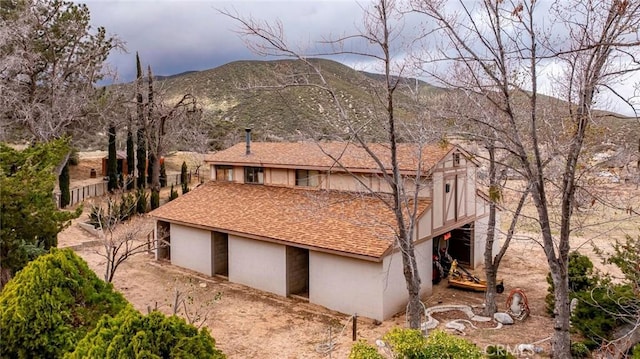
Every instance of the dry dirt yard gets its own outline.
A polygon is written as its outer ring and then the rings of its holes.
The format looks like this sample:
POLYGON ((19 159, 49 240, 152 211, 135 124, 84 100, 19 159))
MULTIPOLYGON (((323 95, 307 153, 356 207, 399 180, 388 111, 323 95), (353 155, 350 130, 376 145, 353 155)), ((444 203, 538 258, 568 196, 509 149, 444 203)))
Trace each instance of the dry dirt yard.
MULTIPOLYGON (((179 314, 190 318, 198 325, 206 326, 222 350, 231 358, 346 358, 352 345, 352 329, 349 316, 293 298, 285 298, 256 290, 215 277, 208 277, 155 260, 151 254, 141 254, 131 258, 120 267, 115 275, 114 286, 141 312, 156 308, 168 314, 172 313, 176 290, 184 294, 187 304, 179 309, 179 314), (328 347, 330 336, 335 344, 329 353, 324 350, 328 347)), ((498 296, 499 309, 504 310, 508 293, 515 288, 523 288, 528 298, 531 314, 525 321, 499 330, 466 328, 465 337, 483 348, 488 345, 501 345, 513 348, 519 344, 537 342, 552 335, 552 321, 545 313, 544 297, 547 290, 546 276, 547 266, 543 251, 536 241, 537 236, 526 231, 529 224, 525 223, 508 250, 501 266, 499 276, 505 280, 506 292, 498 296)), ((595 264, 600 262, 591 249, 591 242, 606 249, 615 238, 622 239, 625 233, 637 235, 640 222, 637 215, 629 216, 619 211, 605 209, 590 214, 608 223, 595 228, 579 232, 572 240, 572 247, 580 247, 581 252, 591 256, 595 264)), ((77 223, 86 219, 90 205, 87 203, 82 217, 74 221, 72 225, 59 235, 59 247, 73 247, 99 276, 103 276, 105 259, 99 255, 102 249, 94 237, 80 228, 77 223)), ((440 304, 465 304, 479 307, 484 299, 482 293, 474 293, 446 287, 446 280, 435 286, 433 295, 422 299, 427 307, 440 304)), ((358 318, 357 337, 373 343, 394 326, 405 326, 404 312, 380 324, 365 318, 358 318)), ((637 197, 640 193, 635 186, 619 185, 612 189, 622 194, 635 194, 635 208, 640 207, 637 197)), ((136 225, 141 226, 142 240, 152 227, 152 218, 138 218, 136 225)), ((535 357, 548 357, 550 347, 547 340, 538 344, 545 352, 535 357)), ((457 313, 451 312, 435 318, 461 318, 457 313)), ((529 206, 526 211, 531 214, 534 209, 529 206)), ((479 267, 475 272, 483 276, 479 267)), ((612 268, 599 266, 605 271, 612 268)))

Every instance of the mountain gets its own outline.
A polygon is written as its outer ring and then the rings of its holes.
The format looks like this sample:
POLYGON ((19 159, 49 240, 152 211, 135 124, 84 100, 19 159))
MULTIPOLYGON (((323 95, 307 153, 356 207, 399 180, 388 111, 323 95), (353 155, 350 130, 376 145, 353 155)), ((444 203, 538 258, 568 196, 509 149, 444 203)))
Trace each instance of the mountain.
MULTIPOLYGON (((187 93, 194 95, 203 109, 204 119, 210 127, 210 134, 215 148, 223 148, 241 140, 246 127, 252 127, 256 140, 293 140, 303 137, 341 136, 345 134, 347 124, 340 120, 334 99, 325 91, 318 75, 311 72, 310 68, 298 61, 290 60, 270 61, 236 61, 205 71, 192 71, 170 76, 156 77, 156 84, 169 102, 174 102, 187 93)), ((320 68, 327 83, 333 88, 345 112, 353 122, 362 128, 371 140, 384 139, 384 98, 379 98, 384 79, 383 75, 357 71, 340 63, 324 59, 312 59, 313 64, 320 68)), ((451 92, 419 80, 409 78, 400 80, 395 100, 396 117, 402 122, 409 123, 420 117, 425 105, 415 102, 416 94, 421 101, 427 98, 434 99, 437 95, 451 92)), ((635 121, 600 111, 594 131, 597 142, 636 143, 640 135, 640 127, 635 121)), ((538 96, 548 107, 563 106, 563 102, 548 96, 538 96)))

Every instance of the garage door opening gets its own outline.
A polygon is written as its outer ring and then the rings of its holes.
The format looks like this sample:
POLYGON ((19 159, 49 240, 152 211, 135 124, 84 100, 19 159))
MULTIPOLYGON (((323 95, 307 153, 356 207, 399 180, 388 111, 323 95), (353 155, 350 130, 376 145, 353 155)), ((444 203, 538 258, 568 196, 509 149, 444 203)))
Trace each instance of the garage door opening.
POLYGON ((170 223, 162 221, 157 221, 157 230, 156 235, 157 239, 156 246, 157 259, 170 260, 171 258, 170 244, 171 240, 170 235, 170 223))
POLYGON ((228 278, 229 271, 228 256, 228 233, 217 232, 213 231, 212 234, 213 247, 212 256, 213 269, 212 271, 214 275, 224 276, 222 277, 228 278))
POLYGON ((451 231, 451 237, 449 240, 448 250, 449 254, 461 264, 467 266, 471 266, 471 261, 473 249, 473 224, 467 224, 451 231))
POLYGON ((286 251, 287 288, 287 295, 300 297, 308 299, 309 295, 309 250, 300 248, 287 246, 286 251))

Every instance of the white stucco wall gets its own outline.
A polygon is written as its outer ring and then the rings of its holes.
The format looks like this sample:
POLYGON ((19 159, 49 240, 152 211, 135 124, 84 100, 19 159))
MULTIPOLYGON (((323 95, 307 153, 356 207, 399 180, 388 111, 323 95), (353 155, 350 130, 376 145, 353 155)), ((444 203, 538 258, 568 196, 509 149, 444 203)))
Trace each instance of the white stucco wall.
POLYGON ((284 245, 255 240, 237 236, 229 235, 228 243, 229 257, 229 281, 243 284, 258 289, 284 296, 286 296, 286 251, 284 245))
POLYGON ((383 320, 382 274, 381 263, 372 262, 313 251, 309 252, 309 302, 324 306, 330 309, 349 314, 357 313, 358 315, 380 320, 383 320))
POLYGON ((431 209, 432 209, 433 225, 433 229, 436 229, 442 227, 444 223, 443 218, 443 201, 444 197, 443 192, 444 192, 443 173, 441 172, 437 172, 433 174, 433 193, 431 209))
MULTIPOLYGON (((408 301, 408 295, 403 271, 402 260, 400 252, 396 252, 384 258, 383 263, 383 315, 384 319, 389 318, 395 314, 406 310, 406 305, 408 301)), ((432 241, 428 240, 415 246, 415 252, 418 269, 421 280, 421 296, 430 295, 432 292, 432 241)))
POLYGON ((212 240, 210 231, 174 224, 170 224, 171 242, 171 263, 177 266, 193 270, 206 275, 212 275, 212 240))
POLYGON ((468 166, 467 169, 466 192, 466 207, 468 216, 473 216, 476 212, 476 208, 475 203, 477 194, 476 193, 476 166, 468 166))
POLYGON ((430 207, 424 212, 423 216, 418 219, 417 234, 417 240, 422 239, 431 235, 432 231, 431 232, 432 224, 432 207, 430 207))

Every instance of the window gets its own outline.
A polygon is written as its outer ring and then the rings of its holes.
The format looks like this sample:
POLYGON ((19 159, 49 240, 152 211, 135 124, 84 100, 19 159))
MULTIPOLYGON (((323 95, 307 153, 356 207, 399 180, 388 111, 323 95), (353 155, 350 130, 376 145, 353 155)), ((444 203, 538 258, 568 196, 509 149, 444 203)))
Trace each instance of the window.
POLYGON ((216 166, 216 180, 219 181, 233 181, 233 167, 231 166, 216 166))
POLYGON ((313 170, 301 170, 299 169, 295 171, 296 177, 296 186, 318 187, 319 183, 319 171, 313 170))
POLYGON ((454 153, 453 156, 453 166, 456 167, 460 165, 460 153, 454 153))
POLYGON ((264 182, 264 169, 261 167, 245 167, 245 175, 244 182, 246 183, 263 184, 264 182))

